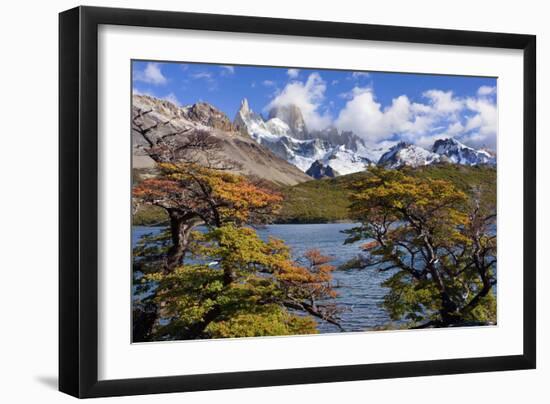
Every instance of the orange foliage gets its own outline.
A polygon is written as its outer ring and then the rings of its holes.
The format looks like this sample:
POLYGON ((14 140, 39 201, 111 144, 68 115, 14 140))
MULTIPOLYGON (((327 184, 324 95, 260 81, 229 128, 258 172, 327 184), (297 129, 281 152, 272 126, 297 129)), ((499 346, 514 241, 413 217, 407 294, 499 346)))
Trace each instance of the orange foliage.
POLYGON ((193 163, 162 163, 157 165, 161 173, 158 177, 147 179, 134 187, 133 196, 141 202, 155 205, 168 209, 178 209, 187 214, 193 213, 202 218, 215 218, 218 226, 221 219, 242 223, 249 222, 266 222, 268 216, 279 209, 283 197, 274 191, 254 184, 244 176, 221 170, 212 169, 193 163))

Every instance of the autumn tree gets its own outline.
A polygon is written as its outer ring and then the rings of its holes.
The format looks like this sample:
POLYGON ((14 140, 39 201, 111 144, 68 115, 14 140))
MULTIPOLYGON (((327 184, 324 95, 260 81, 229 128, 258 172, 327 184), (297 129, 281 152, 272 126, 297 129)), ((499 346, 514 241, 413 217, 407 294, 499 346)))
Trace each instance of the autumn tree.
POLYGON ((164 267, 166 272, 172 271, 183 259, 190 241, 190 235, 194 228, 200 224, 219 227, 224 223, 234 223, 238 225, 267 223, 273 213, 279 209, 282 197, 271 190, 255 185, 243 176, 220 170, 211 169, 196 163, 161 163, 157 165, 159 173, 156 177, 147 179, 136 185, 133 190, 133 196, 142 203, 153 205, 165 209, 169 217, 172 245, 166 257, 164 267))
POLYGON ((207 338, 220 337, 299 334, 317 332, 314 317, 338 326, 336 305, 326 302, 335 296, 331 283, 332 266, 328 264, 329 259, 315 250, 306 255, 306 265, 301 265, 291 259, 290 250, 279 240, 262 241, 252 226, 268 223, 281 206, 282 196, 263 183, 229 171, 236 168, 231 161, 220 157, 220 143, 205 131, 177 129, 159 132, 159 127, 170 128, 171 121, 151 122, 144 119, 152 112, 136 110, 132 129, 146 140, 145 152, 157 163, 155 174, 135 184, 133 192, 134 205, 153 205, 165 210, 169 218, 169 228, 159 235, 143 237, 134 250, 134 273, 139 275, 134 294, 141 297, 134 302, 134 341, 207 338))
POLYGON ((390 288, 383 304, 393 320, 408 320, 411 326, 422 327, 441 326, 454 326, 464 324, 483 324, 496 321, 496 300, 493 291, 496 284, 496 212, 492 198, 482 198, 483 189, 477 188, 467 193, 458 189, 451 183, 444 180, 424 178, 399 170, 388 170, 373 168, 368 177, 354 183, 351 188, 352 194, 351 212, 353 219, 362 223, 348 231, 348 243, 367 241, 362 246, 364 253, 351 266, 376 269, 391 274, 382 286, 390 288))
POLYGON ((152 333, 152 339, 159 340, 279 335, 317 333, 317 324, 313 317, 336 324, 334 316, 337 312, 334 304, 324 302, 335 296, 331 283, 331 273, 333 269, 318 252, 310 252, 308 260, 310 265, 302 266, 293 261, 289 250, 282 241, 274 239, 263 241, 252 228, 227 224, 217 228, 213 227, 208 231, 194 234, 190 249, 193 259, 168 274, 160 272, 150 274, 145 278, 158 284, 155 300, 161 307, 159 321, 152 333))

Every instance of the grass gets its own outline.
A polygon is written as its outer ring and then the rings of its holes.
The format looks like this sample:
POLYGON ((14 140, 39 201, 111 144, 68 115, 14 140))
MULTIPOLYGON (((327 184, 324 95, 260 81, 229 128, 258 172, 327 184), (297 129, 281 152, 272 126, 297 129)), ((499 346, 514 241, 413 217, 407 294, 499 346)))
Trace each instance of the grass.
MULTIPOLYGON (((284 196, 283 208, 276 218, 275 223, 324 223, 349 221, 348 212, 350 192, 347 187, 354 181, 370 174, 367 171, 329 179, 313 180, 293 186, 289 186, 278 188, 284 196)), ((450 181, 458 188, 468 193, 475 187, 483 188, 483 198, 487 198, 493 202, 496 198, 496 168, 486 166, 468 166, 441 164, 412 169, 406 168, 407 174, 450 181)), ((161 208, 150 206, 143 206, 134 214, 133 221, 134 225, 150 226, 156 224, 162 224, 167 222, 167 215, 161 208)))
MULTIPOLYGON (((344 221, 349 221, 348 210, 350 192, 348 188, 351 183, 368 175, 368 172, 361 172, 331 179, 313 180, 290 187, 285 187, 281 190, 285 198, 282 210, 276 223, 322 223, 344 221)), ((445 180, 451 182, 458 188, 467 193, 472 192, 473 187, 480 187, 483 191, 483 197, 494 201, 496 197, 496 168, 486 166, 466 166, 446 164, 440 164, 413 169, 405 168, 408 174, 422 177, 445 180)))

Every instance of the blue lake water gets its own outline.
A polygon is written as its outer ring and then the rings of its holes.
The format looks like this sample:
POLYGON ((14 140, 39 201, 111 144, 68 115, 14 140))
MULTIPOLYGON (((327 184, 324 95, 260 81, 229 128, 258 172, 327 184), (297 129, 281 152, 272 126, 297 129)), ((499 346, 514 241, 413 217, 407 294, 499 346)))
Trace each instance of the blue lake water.
MULTIPOLYGON (((382 325, 390 321, 386 312, 379 306, 387 290, 379 285, 390 275, 386 273, 380 273, 374 269, 358 270, 337 271, 333 273, 334 283, 339 296, 334 300, 343 310, 339 316, 341 324, 345 331, 361 331, 376 326, 382 325)), ((308 249, 317 248, 324 254, 333 258, 332 265, 340 265, 356 256, 360 251, 361 242, 353 244, 343 245, 346 237, 341 231, 353 227, 355 224, 343 223, 336 224, 308 224, 270 225, 258 230, 259 235, 265 240, 270 236, 284 240, 291 248, 293 257, 298 260, 308 249)), ((133 245, 145 234, 159 232, 162 228, 134 226, 132 236, 133 245)), ((319 322, 319 329, 320 333, 338 332, 337 327, 323 322, 319 322)))

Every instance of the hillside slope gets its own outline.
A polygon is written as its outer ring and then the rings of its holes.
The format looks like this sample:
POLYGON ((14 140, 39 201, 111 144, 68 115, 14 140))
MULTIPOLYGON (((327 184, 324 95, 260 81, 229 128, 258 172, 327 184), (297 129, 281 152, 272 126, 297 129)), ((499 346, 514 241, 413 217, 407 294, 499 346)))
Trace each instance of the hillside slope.
MULTIPOLYGON (((313 180, 292 186, 286 186, 279 188, 284 196, 283 206, 275 221, 277 223, 323 223, 345 221, 349 221, 348 212, 350 191, 349 187, 351 183, 369 175, 368 171, 332 178, 313 180)), ((496 199, 496 168, 489 166, 463 166, 447 164, 432 166, 427 166, 414 169, 406 168, 407 172, 413 175, 449 181, 462 190, 468 193, 472 192, 473 187, 481 187, 483 191, 482 197, 495 204, 496 199)), ((166 220, 165 214, 162 210, 148 207, 134 214, 134 225, 146 225, 159 224, 166 220)))
MULTIPOLYGON (((277 220, 278 223, 323 223, 349 220, 348 215, 349 198, 350 194, 349 185, 361 178, 370 175, 367 171, 329 179, 314 180, 289 187, 284 187, 282 191, 285 197, 283 208, 277 220)), ((496 169, 491 166, 466 166, 447 164, 419 167, 415 169, 405 168, 406 172, 412 175, 429 178, 440 179, 452 182, 456 186, 467 193, 471 193, 474 187, 481 187, 483 191, 482 197, 490 200, 494 203, 496 199, 496 169)))
MULTIPOLYGON (((288 162, 278 157, 270 151, 249 137, 244 135, 238 131, 225 114, 206 103, 199 103, 185 107, 178 107, 170 102, 143 95, 133 95, 133 117, 144 111, 149 112, 142 117, 146 127, 161 124, 152 132, 154 136, 166 136, 178 132, 178 134, 170 138, 175 148, 186 140, 186 134, 196 130, 205 131, 221 141, 222 147, 219 155, 239 164, 240 168, 234 171, 249 175, 256 176, 280 185, 294 185, 308 180, 311 178, 288 162)), ((137 131, 132 131, 133 167, 139 169, 150 168, 154 166, 153 160, 147 156, 143 149, 147 147, 147 143, 137 131)))

